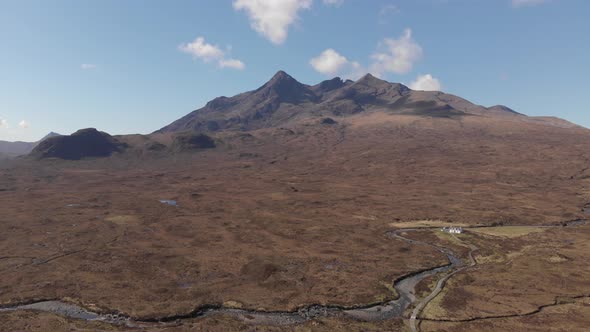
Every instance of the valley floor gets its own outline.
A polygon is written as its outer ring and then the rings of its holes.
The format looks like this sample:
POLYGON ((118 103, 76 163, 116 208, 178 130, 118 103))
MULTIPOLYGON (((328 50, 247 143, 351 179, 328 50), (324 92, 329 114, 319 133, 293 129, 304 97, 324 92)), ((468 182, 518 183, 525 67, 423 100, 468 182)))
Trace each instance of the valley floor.
MULTIPOLYGON (((386 234, 394 229, 435 226, 406 234, 409 238, 454 249, 465 261, 472 244, 480 249, 473 254, 478 265, 456 273, 418 315, 422 330, 503 330, 513 327, 533 330, 543 323, 547 328, 577 330, 587 322, 590 264, 584 255, 589 249, 590 226, 586 223, 573 227, 541 227, 589 217, 582 208, 590 202, 590 140, 581 140, 579 133, 551 135, 551 128, 531 127, 524 132, 471 119, 460 122, 440 120, 435 127, 430 120, 369 118, 331 127, 305 126, 291 130, 276 129, 217 137, 220 148, 188 154, 156 155, 117 155, 109 158, 74 161, 15 161, 0 169, 0 307, 44 299, 59 299, 99 311, 115 311, 142 321, 185 314, 201 306, 212 305, 268 311, 290 311, 313 304, 351 307, 384 302, 399 296, 391 288, 393 281, 410 273, 448 264, 447 257, 435 248, 392 238, 386 234), (468 232, 452 237, 437 229, 450 224, 464 226, 468 232), (159 200, 176 200, 177 206, 162 204, 159 200), (472 228, 479 225, 519 227, 472 228)), ((0 330, 118 330, 124 327, 68 319, 46 313, 20 311, 0 313, 0 330)), ((408 330, 407 318, 368 323, 332 317, 308 321, 285 329, 298 330, 408 330)), ((279 330, 276 326, 255 326, 220 315, 186 321, 165 330, 279 330)), ((430 294, 441 275, 424 279, 416 288, 420 299, 430 294)))

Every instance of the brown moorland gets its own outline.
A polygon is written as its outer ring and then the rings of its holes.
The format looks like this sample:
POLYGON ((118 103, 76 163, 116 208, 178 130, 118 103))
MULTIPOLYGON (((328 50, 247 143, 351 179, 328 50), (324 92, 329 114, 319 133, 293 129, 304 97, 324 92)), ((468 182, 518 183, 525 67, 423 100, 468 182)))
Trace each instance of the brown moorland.
MULTIPOLYGON (((264 310, 291 310, 314 303, 349 306, 379 302, 396 296, 385 286, 402 275, 447 263, 446 257, 431 247, 410 244, 387 236, 392 223, 412 225, 416 220, 436 220, 465 225, 553 225, 587 216, 582 209, 590 200, 590 131, 555 119, 539 119, 479 110, 463 115, 431 116, 429 103, 405 112, 399 103, 394 108, 376 105, 352 114, 329 114, 334 121, 325 124, 326 114, 300 106, 311 113, 267 126, 262 122, 245 131, 234 130, 232 121, 201 134, 163 131, 146 136, 134 135, 113 137, 126 147, 106 158, 73 160, 24 158, 4 163, 0 173, 0 201, 3 207, 0 228, 0 303, 4 305, 41 299, 62 299, 100 310, 117 311, 142 319, 187 313, 205 303, 264 310), (177 206, 162 204, 160 200, 176 200, 177 206)), ((503 237, 474 233, 465 234, 465 242, 480 246, 480 265, 456 275, 422 315, 430 320, 527 313, 562 296, 570 297, 590 292, 585 261, 587 226, 576 228, 558 228, 516 237, 503 237), (489 294, 496 294, 490 308, 489 294)), ((58 324, 52 314, 0 313, 0 320, 19 329, 20 317, 41 324, 58 324)), ((297 109, 287 102, 314 100, 306 90, 277 103, 279 112, 297 109)), ((207 318, 190 324, 220 324, 231 329, 245 328, 243 323, 223 318, 207 318)), ((349 322, 360 329, 403 328, 399 321, 367 323, 349 322)), ((314 323, 342 329, 343 320, 322 319, 314 323)), ((426 232, 420 237, 443 245, 448 239, 426 232)), ((524 327, 527 321, 508 318, 499 322, 498 329, 512 322, 524 327)), ((86 323, 67 320, 66 326, 92 330, 86 323)), ((418 92, 405 100, 432 97, 418 92)), ((388 87, 371 79, 370 83, 388 91, 388 87)), ((437 329, 434 322, 424 321, 422 326, 437 329)), ((271 120, 277 122, 280 114, 272 113, 271 120)))

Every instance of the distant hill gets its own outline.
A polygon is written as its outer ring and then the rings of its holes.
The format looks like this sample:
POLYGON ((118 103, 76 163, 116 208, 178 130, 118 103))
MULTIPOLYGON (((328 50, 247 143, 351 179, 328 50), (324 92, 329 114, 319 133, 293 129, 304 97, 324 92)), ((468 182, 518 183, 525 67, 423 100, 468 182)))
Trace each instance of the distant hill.
POLYGON ((6 158, 15 157, 21 155, 25 155, 31 152, 35 146, 46 139, 51 137, 60 136, 60 134, 53 132, 51 132, 45 136, 41 139, 35 142, 26 142, 18 141, 14 142, 6 141, 0 141, 0 156, 4 156, 6 158))
POLYGON ((122 151, 127 145, 118 141, 110 135, 92 128, 87 129, 82 129, 69 136, 58 136, 50 137, 42 141, 34 148, 30 154, 32 157, 40 159, 49 158, 57 158, 75 160, 87 157, 103 157, 110 156, 112 153, 122 151))
POLYGON ((499 105, 491 107, 477 105, 457 96, 436 91, 415 91, 402 84, 387 82, 368 74, 355 82, 349 80, 345 81, 337 77, 312 86, 302 84, 283 71, 279 71, 265 84, 256 90, 247 92, 231 97, 218 97, 209 102, 202 108, 194 111, 157 131, 159 133, 188 131, 212 132, 224 130, 251 130, 282 126, 310 117, 343 117, 359 113, 366 113, 380 111, 394 114, 441 118, 458 118, 466 116, 505 117, 526 117, 507 107, 499 105))
POLYGON ((3 153, 11 155, 20 155, 25 154, 31 151, 34 143, 30 142, 26 142, 18 141, 14 142, 6 141, 0 141, 0 152, 3 153))

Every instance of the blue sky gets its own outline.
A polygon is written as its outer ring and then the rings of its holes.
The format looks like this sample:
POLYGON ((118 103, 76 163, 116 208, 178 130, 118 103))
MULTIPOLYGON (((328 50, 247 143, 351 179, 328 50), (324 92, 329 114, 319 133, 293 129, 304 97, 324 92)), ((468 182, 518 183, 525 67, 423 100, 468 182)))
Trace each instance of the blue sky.
POLYGON ((278 70, 283 69, 303 83, 314 84, 335 76, 355 78, 368 71, 392 82, 400 82, 422 89, 441 89, 486 106, 503 104, 528 115, 555 115, 590 128, 590 99, 587 94, 590 71, 590 1, 580 0, 266 0, 188 1, 112 0, 90 1, 0 0, 0 140, 36 140, 51 131, 68 134, 80 128, 95 127, 113 134, 149 133, 203 105, 209 100, 220 95, 230 96, 260 86, 278 70))

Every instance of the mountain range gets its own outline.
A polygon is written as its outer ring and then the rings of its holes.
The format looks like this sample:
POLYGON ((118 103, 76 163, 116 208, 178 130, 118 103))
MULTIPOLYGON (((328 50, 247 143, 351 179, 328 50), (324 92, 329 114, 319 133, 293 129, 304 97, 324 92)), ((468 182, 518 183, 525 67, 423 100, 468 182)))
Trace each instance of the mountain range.
POLYGON ((194 111, 157 131, 158 133, 188 131, 251 130, 285 125, 305 118, 323 116, 346 116, 362 113, 381 111, 403 115, 412 115, 447 118, 457 118, 474 115, 481 116, 523 116, 507 107, 499 105, 490 107, 476 105, 462 98, 441 92, 425 91, 414 91, 399 83, 390 83, 368 74, 355 82, 350 80, 345 81, 338 77, 311 86, 300 83, 283 71, 279 71, 265 84, 258 89, 230 97, 218 97, 209 102, 202 108, 194 111))
POLYGON ((448 121, 465 125, 471 123, 484 123, 488 127, 515 125, 549 126, 566 130, 572 128, 585 129, 562 119, 551 117, 529 117, 502 105, 487 107, 475 104, 458 96, 437 91, 415 91, 400 83, 390 83, 368 74, 356 81, 344 80, 338 77, 312 85, 302 84, 283 71, 278 71, 269 81, 257 89, 229 97, 222 96, 209 101, 206 105, 169 124, 149 135, 123 135, 112 137, 106 133, 90 130, 81 131, 71 136, 50 137, 41 144, 26 143, 19 152, 26 153, 27 149, 33 149, 31 155, 37 158, 57 157, 67 159, 79 159, 87 157, 102 157, 131 150, 141 153, 174 153, 215 147, 215 140, 229 133, 255 132, 260 130, 294 128, 315 123, 325 125, 343 122, 349 125, 377 116, 385 116, 389 119, 439 120, 439 126, 448 121))

